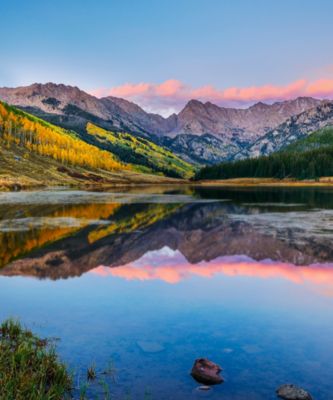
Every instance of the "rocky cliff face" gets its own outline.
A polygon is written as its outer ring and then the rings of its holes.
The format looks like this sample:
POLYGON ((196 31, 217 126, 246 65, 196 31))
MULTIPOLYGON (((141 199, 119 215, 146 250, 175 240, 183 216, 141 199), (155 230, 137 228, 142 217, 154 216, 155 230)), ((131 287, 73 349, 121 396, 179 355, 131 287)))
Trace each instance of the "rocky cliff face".
POLYGON ((230 156, 240 151, 244 148, 245 144, 235 138, 228 137, 228 136, 219 138, 210 134, 197 135, 189 134, 179 134, 173 137, 164 136, 160 138, 159 143, 190 163, 205 165, 210 164, 215 164, 230 159, 230 156))
POLYGON ((223 137, 228 136, 244 142, 252 140, 263 135, 274 127, 280 124, 291 116, 299 114, 320 104, 320 100, 304 97, 293 100, 275 103, 271 105, 265 104, 260 102, 246 109, 240 109, 220 107, 209 102, 205 103, 195 100, 191 100, 179 114, 177 118, 177 127, 169 134, 173 135, 181 133, 187 133, 200 135, 209 133, 218 137, 223 137))
POLYGON ((143 130, 155 135, 162 135, 175 129, 177 124, 177 118, 176 114, 173 114, 167 118, 165 118, 157 114, 148 113, 136 104, 128 101, 124 99, 113 97, 106 97, 101 99, 101 101, 108 109, 112 108, 114 104, 120 108, 123 112, 128 114, 132 120, 133 124, 137 127, 138 130, 143 130))
POLYGON ((36 107, 48 113, 59 114, 63 113, 64 108, 69 104, 73 105, 100 118, 108 119, 111 115, 108 111, 98 99, 82 91, 78 88, 61 84, 52 84, 54 83, 40 84, 37 83, 30 86, 14 88, 0 88, 0 98, 11 104, 23 107, 36 107))
POLYGON ((233 159, 239 159, 251 157, 256 157, 262 155, 267 155, 271 153, 282 149, 292 143, 306 136, 319 129, 329 125, 333 125, 333 102, 328 101, 324 101, 317 106, 298 115, 291 117, 277 127, 271 130, 248 147, 234 155, 233 159))

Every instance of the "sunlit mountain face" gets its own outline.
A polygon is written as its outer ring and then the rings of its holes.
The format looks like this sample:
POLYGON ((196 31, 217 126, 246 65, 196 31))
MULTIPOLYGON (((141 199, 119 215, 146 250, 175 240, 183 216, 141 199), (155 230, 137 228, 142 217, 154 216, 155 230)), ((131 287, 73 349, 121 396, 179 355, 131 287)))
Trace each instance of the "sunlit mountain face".
MULTIPOLYGON (((0 319, 18 317, 29 326, 34 326, 41 337, 57 337, 60 357, 75 371, 75 380, 80 380, 90 365, 95 364, 98 371, 102 371, 112 363, 118 372, 116 378, 103 377, 112 389, 113 398, 174 400, 197 399, 201 394, 189 373, 195 359, 205 356, 222 365, 225 382, 209 391, 209 398, 237 400, 274 400, 276 387, 287 382, 294 382, 308 389, 316 400, 327 400, 333 390, 332 380, 333 368, 331 353, 333 346, 333 224, 333 197, 329 189, 234 189, 191 187, 147 187, 107 192, 64 190, 0 193, 0 304, 0 319)), ((87 398, 104 398, 98 382, 89 384, 87 398)), ((80 398, 80 388, 73 388, 74 398, 80 398)))

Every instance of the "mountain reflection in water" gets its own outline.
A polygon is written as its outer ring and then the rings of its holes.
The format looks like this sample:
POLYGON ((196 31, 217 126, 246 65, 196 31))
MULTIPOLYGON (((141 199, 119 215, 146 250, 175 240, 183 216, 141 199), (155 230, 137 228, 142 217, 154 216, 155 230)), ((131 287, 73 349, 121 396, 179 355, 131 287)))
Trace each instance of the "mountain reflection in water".
MULTIPOLYGON (((79 276, 91 270, 95 273, 108 274, 129 279, 161 279, 173 284, 191 275, 210 277, 217 273, 264 277, 282 277, 297 283, 306 282, 332 284, 332 273, 333 251, 327 226, 320 232, 321 218, 331 218, 331 210, 310 209, 302 202, 290 203, 258 202, 249 203, 246 194, 243 202, 233 198, 234 192, 227 192, 223 202, 206 195, 206 202, 197 202, 195 198, 189 203, 179 202, 83 204, 50 204, 38 213, 35 205, 26 206, 18 216, 14 206, 6 214, 6 228, 0 231, 2 275, 10 276, 21 275, 43 278, 58 279, 79 276), (290 221, 298 221, 298 225, 289 227, 290 221), (302 227, 305 212, 307 216, 303 231, 302 227)), ((5 225, 4 219, 0 228, 5 225)))

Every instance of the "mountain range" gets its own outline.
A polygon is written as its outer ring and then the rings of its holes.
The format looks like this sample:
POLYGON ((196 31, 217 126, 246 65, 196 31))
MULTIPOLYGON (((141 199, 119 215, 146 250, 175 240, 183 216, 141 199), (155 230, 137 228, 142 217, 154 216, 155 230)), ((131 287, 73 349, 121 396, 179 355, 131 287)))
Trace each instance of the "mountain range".
POLYGON ((180 112, 165 118, 160 115, 146 112, 136 104, 121 98, 111 97, 97 98, 75 87, 52 83, 42 84, 37 83, 29 86, 14 88, 0 88, 0 99, 54 124, 77 132, 83 140, 87 140, 87 122, 107 130, 115 132, 127 132, 136 136, 146 138, 158 145, 168 149, 188 162, 195 164, 213 164, 223 161, 257 156, 270 153, 280 149, 319 128, 332 124, 333 120, 333 103, 308 97, 303 97, 271 104, 257 103, 248 108, 242 109, 221 107, 210 102, 203 103, 197 100, 190 100, 180 112))

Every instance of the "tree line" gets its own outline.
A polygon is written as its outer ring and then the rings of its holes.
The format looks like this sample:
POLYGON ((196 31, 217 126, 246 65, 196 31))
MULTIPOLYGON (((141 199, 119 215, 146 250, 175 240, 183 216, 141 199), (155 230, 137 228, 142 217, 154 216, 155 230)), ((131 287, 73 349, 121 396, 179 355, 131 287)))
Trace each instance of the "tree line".
POLYGON ((281 179, 286 178, 309 179, 314 179, 326 176, 333 176, 333 146, 328 146, 302 152, 280 152, 274 153, 268 156, 262 156, 255 158, 223 163, 216 165, 204 167, 195 174, 195 180, 214 179, 224 179, 252 177, 259 178, 276 178, 281 179))

